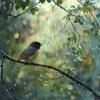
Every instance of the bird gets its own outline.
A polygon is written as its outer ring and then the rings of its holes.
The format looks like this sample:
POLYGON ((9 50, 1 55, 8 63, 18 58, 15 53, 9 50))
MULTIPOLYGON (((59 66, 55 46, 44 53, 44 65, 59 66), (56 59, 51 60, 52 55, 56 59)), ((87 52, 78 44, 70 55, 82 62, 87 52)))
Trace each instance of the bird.
POLYGON ((19 54, 18 58, 12 63, 12 66, 13 66, 12 70, 11 70, 11 76, 10 77, 12 77, 12 80, 13 78, 17 77, 16 74, 18 75, 17 73, 19 73, 19 70, 16 70, 16 68, 15 66, 18 61, 25 61, 25 62, 28 62, 30 63, 35 60, 35 58, 37 58, 38 55, 38 52, 41 46, 41 43, 37 41, 34 41, 29 44, 27 47, 19 54), (15 75, 15 70, 18 71, 15 75), (13 76, 12 75, 13 74, 13 76))
POLYGON ((31 59, 35 59, 38 55, 38 52, 41 46, 41 43, 37 41, 34 41, 30 43, 28 47, 25 48, 19 56, 18 60, 31 61, 33 60, 31 59))

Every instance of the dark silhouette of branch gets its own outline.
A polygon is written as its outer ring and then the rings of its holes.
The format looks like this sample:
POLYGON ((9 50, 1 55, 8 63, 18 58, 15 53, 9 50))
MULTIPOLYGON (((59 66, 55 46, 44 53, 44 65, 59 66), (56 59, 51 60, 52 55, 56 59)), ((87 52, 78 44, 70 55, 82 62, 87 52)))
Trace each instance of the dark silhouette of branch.
POLYGON ((1 71, 0 76, 1 79, 0 86, 2 83, 7 92, 9 92, 13 99, 16 100, 17 100, 16 96, 14 95, 10 89, 6 84, 3 78, 3 66, 4 60, 5 58, 3 54, 2 57, 2 61, 0 67, 1 67, 1 71))
POLYGON ((2 61, 0 66, 1 68, 1 73, 0 74, 1 80, 0 85, 2 83, 3 77, 3 66, 4 60, 4 56, 2 54, 2 61))
POLYGON ((91 88, 86 84, 82 82, 76 78, 71 75, 70 75, 67 73, 53 66, 48 65, 44 64, 39 64, 32 62, 20 61, 10 57, 2 51, 0 49, 1 54, 2 53, 4 57, 5 58, 13 62, 20 63, 21 64, 33 66, 46 68, 54 70, 57 72, 58 72, 64 76, 70 79, 75 82, 89 91, 96 97, 94 98, 99 98, 100 100, 100 96, 91 88))
POLYGON ((34 4, 28 8, 23 12, 19 14, 15 15, 13 15, 9 13, 8 15, 14 17, 18 17, 26 13, 27 12, 32 8, 39 4, 41 2, 38 2, 34 4))

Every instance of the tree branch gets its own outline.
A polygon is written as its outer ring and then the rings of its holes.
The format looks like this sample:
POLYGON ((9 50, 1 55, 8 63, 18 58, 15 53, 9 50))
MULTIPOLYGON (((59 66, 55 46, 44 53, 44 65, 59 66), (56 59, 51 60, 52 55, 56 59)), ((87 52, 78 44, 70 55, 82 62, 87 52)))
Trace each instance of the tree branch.
POLYGON ((100 99, 100 97, 94 90, 84 83, 74 77, 63 71, 53 66, 43 64, 39 64, 32 62, 20 61, 10 57, 2 51, 0 49, 1 54, 2 53, 4 57, 5 58, 13 62, 20 63, 21 64, 34 66, 46 68, 54 70, 57 72, 58 72, 64 76, 70 79, 78 84, 86 89, 92 93, 95 97, 100 99))
POLYGON ((13 15, 9 13, 8 15, 14 17, 18 17, 24 14, 30 10, 32 8, 39 4, 41 2, 38 2, 28 8, 23 12, 19 14, 15 15, 13 15))
POLYGON ((63 10, 69 14, 70 13, 70 15, 75 16, 75 15, 70 12, 66 9, 62 6, 58 4, 53 0, 52 0, 54 4, 63 10))
MULTIPOLYGON (((96 23, 97 27, 99 24, 98 22, 91 11, 88 11, 91 15, 94 19, 96 23)), ((83 7, 84 5, 80 0, 77 0, 83 7)), ((88 7, 86 6, 84 7, 88 10, 88 7)))
POLYGON ((1 56, 2 56, 2 61, 0 67, 1 67, 1 71, 0 75, 1 79, 0 85, 3 84, 3 85, 6 90, 6 91, 10 93, 14 100, 17 100, 16 96, 14 95, 10 89, 6 84, 3 78, 3 66, 4 60, 5 58, 3 52, 1 56))
POLYGON ((72 21, 71 20, 69 16, 68 17, 68 18, 73 28, 73 29, 77 34, 78 38, 77 43, 77 48, 79 46, 80 38, 81 37, 79 32, 76 28, 72 21))
POLYGON ((3 66, 4 60, 4 56, 2 54, 2 61, 0 66, 1 68, 1 73, 0 74, 1 80, 0 85, 2 83, 3 77, 3 66))

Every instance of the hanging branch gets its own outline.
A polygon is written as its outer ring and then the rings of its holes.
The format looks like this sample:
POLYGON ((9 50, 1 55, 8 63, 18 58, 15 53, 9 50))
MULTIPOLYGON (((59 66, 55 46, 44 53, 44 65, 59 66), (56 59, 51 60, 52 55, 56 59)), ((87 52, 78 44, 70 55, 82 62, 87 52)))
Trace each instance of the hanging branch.
POLYGON ((77 43, 78 41, 77 46, 78 47, 79 46, 80 38, 81 37, 79 31, 78 32, 75 26, 71 20, 69 16, 68 17, 68 18, 72 26, 73 30, 77 33, 78 37, 77 43))
POLYGON ((65 8, 62 6, 58 4, 57 3, 55 0, 52 0, 54 4, 69 14, 73 16, 77 16, 75 15, 70 12, 65 8))
POLYGON ((41 2, 38 2, 34 4, 28 8, 23 12, 19 14, 15 15, 13 15, 9 13, 8 15, 14 17, 18 17, 26 13, 27 12, 32 8, 39 4, 41 2))
MULTIPOLYGON (((96 23, 96 25, 100 26, 99 25, 99 24, 97 20, 94 16, 92 12, 90 11, 88 11, 94 19, 96 23)), ((84 5, 86 9, 89 10, 88 7, 83 4, 82 2, 83 1, 77 0, 83 7, 84 5)))
POLYGON ((82 82, 76 78, 71 75, 70 75, 67 73, 53 66, 48 65, 44 64, 38 64, 33 62, 29 62, 17 60, 13 58, 10 57, 2 51, 0 50, 1 53, 3 54, 4 58, 10 60, 10 61, 22 64, 27 65, 33 66, 42 67, 54 70, 57 72, 58 72, 64 76, 75 82, 89 91, 96 97, 94 98, 99 98, 100 100, 100 96, 91 88, 86 84, 82 82))
POLYGON ((1 71, 0 76, 1 79, 0 86, 2 83, 7 92, 9 92, 13 99, 16 100, 17 100, 16 96, 15 96, 6 84, 3 78, 3 65, 5 57, 4 56, 2 52, 2 61, 0 67, 1 67, 1 71))

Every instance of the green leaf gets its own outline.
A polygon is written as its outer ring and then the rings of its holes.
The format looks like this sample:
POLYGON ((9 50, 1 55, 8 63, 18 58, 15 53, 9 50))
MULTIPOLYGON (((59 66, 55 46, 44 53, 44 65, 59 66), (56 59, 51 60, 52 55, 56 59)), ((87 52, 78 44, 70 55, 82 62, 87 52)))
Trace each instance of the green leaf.
POLYGON ((30 0, 22 1, 24 0, 17 0, 16 3, 16 7, 15 5, 16 9, 16 10, 20 8, 22 8, 24 10, 26 7, 26 5, 27 7, 30 2, 30 0))
POLYGON ((70 7, 75 9, 75 6, 73 5, 70 7))
POLYGON ((81 11, 81 7, 78 5, 77 7, 73 6, 72 7, 74 8, 71 10, 75 12, 73 13, 79 13, 77 12, 81 11))
POLYGON ((62 4, 62 0, 57 0, 57 5, 61 5, 62 4))
POLYGON ((82 25, 84 21, 83 16, 78 15, 77 17, 76 15, 74 22, 77 23, 81 24, 82 25))
POLYGON ((47 0, 48 3, 52 2, 50 1, 52 0, 47 0))
POLYGON ((86 0, 84 4, 87 5, 91 4, 90 3, 90 0, 86 0))
POLYGON ((30 11, 33 15, 34 14, 38 11, 38 7, 33 7, 35 8, 31 8, 30 11))
POLYGON ((84 13, 89 11, 88 10, 85 6, 84 6, 83 5, 82 10, 84 13))
POLYGON ((29 4, 30 2, 30 0, 26 0, 26 3, 29 4))
POLYGON ((16 3, 15 7, 17 11, 20 7, 20 5, 16 3))
POLYGON ((44 0, 38 0, 42 3, 44 3, 46 1, 44 0))
POLYGON ((99 13, 95 15, 97 16, 96 17, 100 18, 98 17, 100 17, 100 13, 99 13))
POLYGON ((27 5, 24 3, 22 5, 21 3, 21 8, 24 10, 25 9, 27 5))

